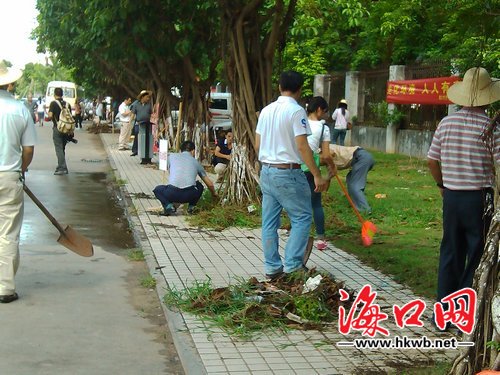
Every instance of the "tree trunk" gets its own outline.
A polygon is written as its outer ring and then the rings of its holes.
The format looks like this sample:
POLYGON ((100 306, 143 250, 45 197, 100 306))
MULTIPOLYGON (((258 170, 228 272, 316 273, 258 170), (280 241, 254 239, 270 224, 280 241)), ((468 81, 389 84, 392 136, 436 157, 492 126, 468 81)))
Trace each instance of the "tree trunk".
POLYGON ((291 0, 286 7, 282 0, 277 1, 275 7, 266 13, 267 17, 262 15, 263 0, 255 0, 248 2, 219 0, 220 7, 225 11, 222 17, 222 34, 228 45, 225 63, 228 83, 232 93, 233 107, 233 131, 235 139, 235 146, 232 152, 232 159, 229 165, 229 175, 223 195, 228 202, 238 204, 244 204, 260 200, 258 186, 258 175, 256 167, 258 156, 255 147, 255 131, 257 120, 257 112, 270 102, 272 98, 272 75, 274 59, 276 54, 276 46, 283 41, 292 19, 292 15, 296 5, 296 0, 291 0), (271 26, 269 30, 265 30, 270 21, 271 26))

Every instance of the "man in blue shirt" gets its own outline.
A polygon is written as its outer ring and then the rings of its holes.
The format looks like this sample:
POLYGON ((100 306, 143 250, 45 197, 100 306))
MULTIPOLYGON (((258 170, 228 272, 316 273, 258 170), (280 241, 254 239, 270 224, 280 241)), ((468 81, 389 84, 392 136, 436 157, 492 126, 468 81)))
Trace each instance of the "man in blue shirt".
POLYGON ((164 209, 162 216, 169 216, 175 213, 176 209, 174 208, 173 203, 188 203, 188 214, 194 213, 195 207, 202 195, 204 188, 202 184, 195 179, 199 176, 207 186, 214 198, 217 197, 213 183, 200 163, 194 158, 195 144, 191 141, 185 141, 180 146, 181 153, 176 153, 169 155, 168 161, 169 175, 169 185, 159 185, 152 191, 160 201, 164 209))

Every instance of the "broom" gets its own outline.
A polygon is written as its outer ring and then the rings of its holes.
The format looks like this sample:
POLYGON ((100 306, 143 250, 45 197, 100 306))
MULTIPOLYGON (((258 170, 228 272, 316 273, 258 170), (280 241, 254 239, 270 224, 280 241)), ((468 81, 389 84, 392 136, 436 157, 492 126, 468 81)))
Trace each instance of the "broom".
POLYGON ((361 235, 362 241, 364 246, 369 246, 373 243, 373 238, 377 230, 376 226, 371 222, 363 219, 355 206, 344 185, 338 175, 335 175, 336 178, 355 213, 359 221, 362 225, 361 230, 361 235))

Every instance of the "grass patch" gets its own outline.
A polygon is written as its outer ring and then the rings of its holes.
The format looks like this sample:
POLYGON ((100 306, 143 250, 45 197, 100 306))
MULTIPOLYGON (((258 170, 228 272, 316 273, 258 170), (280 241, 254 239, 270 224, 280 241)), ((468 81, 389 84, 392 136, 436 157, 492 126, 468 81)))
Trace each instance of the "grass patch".
POLYGON ((128 254, 128 259, 131 261, 144 261, 145 259, 145 257, 143 251, 140 249, 132 249, 128 254))
POLYGON ((319 287, 315 290, 306 294, 302 294, 303 285, 308 278, 319 273, 311 269, 307 274, 301 271, 293 275, 281 277, 271 285, 265 282, 259 282, 255 277, 248 280, 238 279, 236 283, 223 288, 214 288, 210 278, 204 281, 196 281, 192 286, 182 290, 174 288, 169 288, 163 299, 165 304, 196 315, 208 325, 209 330, 215 328, 222 329, 225 333, 243 339, 251 339, 266 332, 285 332, 292 327, 304 329, 317 329, 328 323, 332 323, 336 319, 339 304, 349 307, 352 301, 340 302, 339 289, 344 287, 342 283, 336 283, 329 275, 324 275, 319 287))
MULTIPOLYGON (((363 217, 376 224, 379 230, 371 247, 364 247, 361 242, 360 225, 354 213, 336 180, 332 180, 328 193, 323 195, 323 205, 325 212, 327 238, 336 246, 358 256, 364 263, 392 276, 397 282, 408 285, 415 293, 431 298, 435 297, 439 248, 442 230, 441 206, 442 202, 439 191, 429 173, 425 160, 399 155, 372 152, 377 164, 368 175, 366 194, 373 211, 372 215, 363 217), (375 194, 386 194, 386 199, 376 199, 375 194)), ((256 204, 257 210, 250 215, 245 207, 224 206, 212 201, 209 194, 204 195, 200 203, 200 213, 189 218, 191 224, 220 230, 231 226, 255 228, 261 225, 261 207, 256 204)), ((344 181, 348 170, 338 173, 344 181)), ((289 226, 286 219, 281 221, 283 227, 289 226)))
POLYGON ((153 276, 149 275, 148 275, 140 279, 140 285, 145 288, 151 289, 156 287, 156 280, 153 276))
MULTIPOLYGON (((360 225, 338 184, 333 180, 328 194, 324 196, 324 203, 326 222, 326 235, 336 246, 354 254, 365 263, 391 276, 398 282, 407 285, 416 293, 431 298, 435 297, 439 248, 442 230, 441 207, 442 203, 439 191, 429 173, 424 160, 398 155, 392 155, 374 152, 374 156, 377 163, 372 171, 368 175, 366 194, 373 211, 373 215, 363 217, 375 223, 379 230, 374 239, 373 245, 367 248, 362 245, 360 238, 360 225), (376 199, 375 194, 386 194, 386 199, 376 199)), ((344 178, 348 171, 341 171, 340 175, 344 178)))
POLYGON ((197 206, 200 209, 196 215, 188 216, 187 219, 192 226, 201 227, 209 227, 216 230, 222 230, 231 226, 251 228, 256 228, 261 226, 261 207, 259 204, 255 204, 256 210, 249 214, 247 207, 243 207, 235 205, 227 204, 221 205, 220 203, 213 200, 209 191, 205 190, 197 206))

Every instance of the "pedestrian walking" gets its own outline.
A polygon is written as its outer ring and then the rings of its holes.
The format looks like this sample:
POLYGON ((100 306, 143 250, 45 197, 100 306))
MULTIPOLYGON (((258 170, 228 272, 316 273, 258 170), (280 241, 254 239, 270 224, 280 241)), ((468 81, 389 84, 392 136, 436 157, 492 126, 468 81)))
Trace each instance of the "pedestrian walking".
POLYGON ((78 99, 76 99, 75 102, 74 114, 75 124, 75 128, 78 129, 82 129, 82 123, 83 119, 82 114, 82 108, 80 103, 78 99))
POLYGON ((429 168, 443 199, 443 235, 440 248, 437 295, 438 302, 450 294, 464 288, 472 286, 473 276, 482 256, 485 240, 492 217, 493 207, 493 188, 495 181, 494 162, 500 163, 500 131, 495 131, 492 144, 486 144, 482 139, 482 135, 490 121, 485 112, 488 105, 500 100, 500 80, 490 77, 488 72, 482 67, 468 69, 462 81, 452 85, 447 92, 449 100, 462 107, 459 111, 443 118, 436 130, 427 156, 429 168))
POLYGON ((37 110, 38 122, 41 128, 43 125, 45 117, 45 104, 41 97, 39 97, 37 103, 37 110))
POLYGON ((66 146, 69 140, 72 139, 72 134, 66 134, 59 131, 57 127, 57 124, 59 120, 62 109, 66 107, 71 111, 70 105, 63 100, 63 89, 59 87, 54 89, 54 96, 55 100, 50 103, 48 117, 53 123, 53 140, 57 161, 57 166, 54 175, 61 175, 68 174, 68 170, 65 157, 65 152, 66 146))
POLYGON ((332 115, 332 119, 334 120, 334 128, 332 134, 332 142, 339 145, 344 146, 347 130, 350 130, 352 126, 350 119, 349 111, 347 109, 348 105, 346 99, 341 99, 332 115))
POLYGON ((19 70, 6 67, 0 63, 0 197, 0 303, 9 303, 18 299, 14 279, 19 266, 19 244, 24 208, 23 179, 24 173, 32 161, 36 137, 35 126, 31 115, 25 105, 15 100, 11 93, 14 88, 15 83, 23 73, 19 70))
POLYGON ((325 191, 327 185, 314 161, 312 152, 306 139, 311 132, 305 110, 298 104, 304 79, 301 74, 293 71, 282 72, 279 81, 281 96, 274 102, 262 109, 258 119, 255 142, 261 164, 260 183, 263 196, 262 207, 262 242, 264 253, 264 265, 266 277, 274 279, 280 276, 283 272, 290 273, 298 270, 305 269, 304 258, 312 221, 311 194, 307 180, 300 166, 305 163, 314 177, 315 192, 325 191), (291 221, 290 236, 286 244, 284 266, 278 251, 279 240, 277 232, 280 226, 280 214, 284 208, 291 221))
POLYGON ((36 107, 36 103, 34 102, 31 94, 30 93, 27 97, 26 105, 29 111, 31 116, 32 116, 33 122, 36 122, 36 117, 35 113, 36 107))

